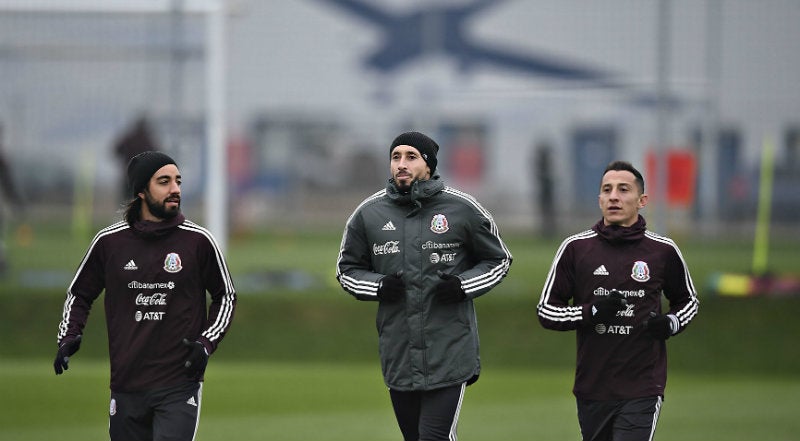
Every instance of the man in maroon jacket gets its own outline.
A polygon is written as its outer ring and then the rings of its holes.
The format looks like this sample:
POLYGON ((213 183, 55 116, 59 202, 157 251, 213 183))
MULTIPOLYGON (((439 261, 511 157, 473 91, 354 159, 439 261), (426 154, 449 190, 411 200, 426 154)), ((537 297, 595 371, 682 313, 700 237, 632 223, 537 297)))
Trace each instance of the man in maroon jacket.
POLYGON ((687 266, 676 244, 671 240, 647 230, 645 221, 639 212, 648 202, 642 175, 629 162, 617 161, 607 167, 601 180, 599 200, 602 219, 590 229, 565 239, 558 250, 546 280, 537 309, 539 321, 544 328, 561 331, 577 330, 577 364, 573 392, 577 399, 578 417, 584 441, 629 441, 652 440, 664 395, 667 376, 666 339, 683 331, 697 314, 699 303, 687 266), (662 293, 669 301, 669 312, 662 314, 662 293))
POLYGON ((111 441, 164 440, 193 440, 198 426, 203 377, 209 355, 213 353, 231 325, 236 303, 235 290, 222 253, 211 234, 203 228, 185 219, 180 210, 181 174, 175 162, 165 154, 151 151, 137 155, 130 161, 127 172, 133 198, 128 204, 123 221, 103 229, 94 237, 67 292, 57 338, 58 349, 54 364, 55 373, 60 374, 67 369, 69 359, 80 347, 82 333, 94 301, 103 291, 109 344, 111 393, 109 430, 111 441), (212 302, 207 308, 207 292, 212 302))

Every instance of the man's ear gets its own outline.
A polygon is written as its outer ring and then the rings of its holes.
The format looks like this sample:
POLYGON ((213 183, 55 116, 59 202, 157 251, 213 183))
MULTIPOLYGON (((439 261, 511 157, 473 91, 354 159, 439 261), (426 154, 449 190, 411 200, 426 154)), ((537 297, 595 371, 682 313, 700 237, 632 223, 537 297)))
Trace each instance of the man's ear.
POLYGON ((649 198, 647 194, 643 194, 639 196, 638 208, 640 208, 640 209, 645 207, 649 201, 649 198))

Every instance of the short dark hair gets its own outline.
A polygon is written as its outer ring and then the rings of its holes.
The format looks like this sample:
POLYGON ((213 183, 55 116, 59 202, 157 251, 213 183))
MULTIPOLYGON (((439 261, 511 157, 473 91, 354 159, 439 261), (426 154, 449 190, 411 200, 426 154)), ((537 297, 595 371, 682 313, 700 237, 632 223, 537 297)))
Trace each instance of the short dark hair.
POLYGON ((627 171, 632 173, 635 177, 635 179, 641 193, 644 194, 645 188, 644 179, 642 175, 630 162, 617 160, 612 162, 608 164, 603 173, 603 177, 608 171, 627 171))

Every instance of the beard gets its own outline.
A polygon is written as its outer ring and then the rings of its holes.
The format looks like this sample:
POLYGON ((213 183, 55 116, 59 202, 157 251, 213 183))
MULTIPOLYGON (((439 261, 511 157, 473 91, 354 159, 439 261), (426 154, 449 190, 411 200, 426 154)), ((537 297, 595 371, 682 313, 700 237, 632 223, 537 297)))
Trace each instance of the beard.
POLYGON ((165 201, 160 202, 151 197, 150 192, 145 192, 145 202, 151 214, 160 219, 168 220, 176 217, 180 212, 180 202, 175 207, 167 208, 165 201))
POLYGON ((393 177, 394 184, 400 194, 407 194, 410 192, 413 185, 418 179, 416 178, 404 178, 401 180, 396 177, 393 177))
POLYGON ((402 194, 406 194, 410 192, 413 181, 406 181, 402 183, 395 181, 395 185, 398 191, 402 194))

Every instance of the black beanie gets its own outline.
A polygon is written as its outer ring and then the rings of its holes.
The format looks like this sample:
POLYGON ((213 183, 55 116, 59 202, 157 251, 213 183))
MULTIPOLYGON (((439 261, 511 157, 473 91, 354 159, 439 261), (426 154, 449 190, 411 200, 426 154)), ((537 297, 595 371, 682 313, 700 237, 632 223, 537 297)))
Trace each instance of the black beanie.
POLYGON ((134 156, 130 161, 127 168, 127 180, 129 189, 134 197, 146 187, 148 182, 155 172, 164 166, 169 164, 173 164, 177 165, 173 159, 167 155, 163 153, 155 151, 147 151, 134 156))
POLYGON ((437 155, 439 148, 438 144, 426 135, 419 132, 412 131, 400 134, 394 139, 390 147, 390 155, 396 146, 401 145, 408 145, 417 149, 420 153, 431 171, 431 175, 433 175, 438 164, 437 155))

